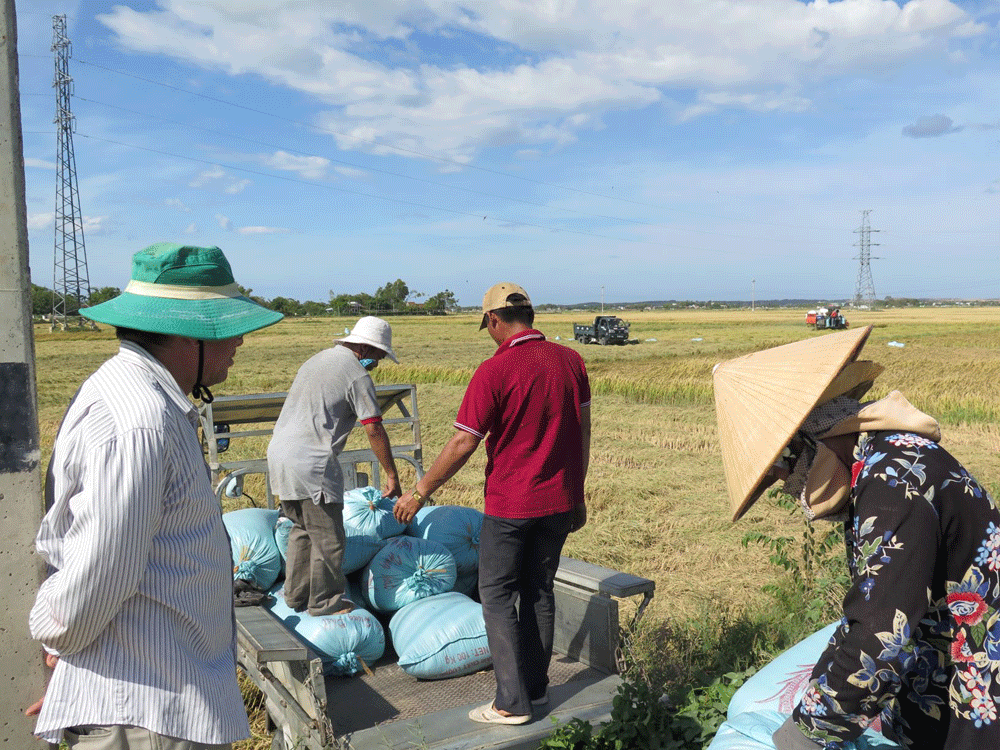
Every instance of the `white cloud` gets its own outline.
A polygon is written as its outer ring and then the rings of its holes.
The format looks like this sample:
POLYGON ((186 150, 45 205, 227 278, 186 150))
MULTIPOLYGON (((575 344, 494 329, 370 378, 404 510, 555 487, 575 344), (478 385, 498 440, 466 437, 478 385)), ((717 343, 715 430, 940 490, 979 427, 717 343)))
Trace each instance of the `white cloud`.
POLYGON ((317 180, 325 178, 331 160, 316 156, 298 156, 279 150, 272 155, 264 157, 263 161, 266 165, 279 170, 296 172, 302 179, 317 180))
POLYGON ((286 233, 290 230, 286 228, 282 228, 259 226, 247 226, 237 230, 238 233, 242 235, 254 235, 271 234, 286 233))
POLYGON ((192 223, 187 226, 183 232, 185 234, 192 234, 196 233, 197 229, 196 224, 192 222, 192 223))
POLYGON ((24 157, 24 167, 30 167, 51 170, 56 170, 57 166, 55 162, 29 157, 24 157))
POLYGON ((189 187, 201 187, 211 182, 222 179, 226 176, 226 172, 220 167, 214 166, 204 170, 188 183, 189 187))
MULTIPOLYGON (((782 0, 631 0, 597 0, 585 3, 541 3, 536 0, 470 0, 461 3, 438 0, 371 0, 362 4, 309 0, 279 5, 261 0, 162 0, 160 10, 140 12, 119 6, 99 17, 128 48, 172 56, 230 74, 254 74, 312 97, 332 108, 318 118, 319 125, 334 132, 341 148, 387 153, 394 147, 411 156, 427 152, 467 163, 483 148, 511 143, 558 146, 573 142, 584 129, 599 127, 608 112, 649 107, 674 92, 688 104, 676 110, 683 120, 723 109, 800 112, 811 106, 811 87, 853 72, 891 70, 905 59, 939 60, 960 52, 951 46, 987 31, 959 6, 947 0, 853 0, 849 2, 782 0), (433 51, 462 34, 473 34, 479 47, 491 45, 506 52, 503 64, 415 63, 415 52, 422 43, 433 51)), ((328 167, 276 154, 273 167, 317 176, 328 167)))
POLYGON ((224 191, 228 194, 237 194, 241 192, 252 183, 250 179, 243 179, 241 180, 235 181, 225 186, 224 191))
POLYGON ((181 200, 177 198, 168 198, 164 200, 164 205, 168 207, 173 208, 181 212, 190 213, 191 209, 181 200))
MULTIPOLYGON (((109 217, 105 216, 82 216, 82 227, 85 237, 89 235, 98 235, 102 234, 107 230, 109 223, 109 217)), ((27 219, 28 229, 35 230, 43 229, 54 226, 54 212, 28 214, 27 219)))
POLYGON ((360 179, 368 176, 369 173, 363 170, 353 168, 344 166, 335 166, 334 171, 341 175, 346 177, 360 179))
POLYGON ((234 231, 234 227, 232 222, 230 218, 224 215, 220 214, 216 214, 215 218, 220 228, 226 231, 234 231))
POLYGON ((204 187, 210 187, 221 188, 226 194, 236 194, 241 192, 253 182, 248 179, 237 179, 220 166, 213 166, 208 169, 204 170, 188 183, 189 187, 199 188, 204 187))
POLYGON ((108 227, 109 221, 109 217, 105 216, 84 216, 82 219, 83 228, 85 235, 99 235, 105 233, 108 227))
POLYGON ((27 219, 27 225, 29 229, 37 230, 46 228, 53 225, 54 217, 54 212, 48 212, 46 213, 42 213, 28 214, 27 219))

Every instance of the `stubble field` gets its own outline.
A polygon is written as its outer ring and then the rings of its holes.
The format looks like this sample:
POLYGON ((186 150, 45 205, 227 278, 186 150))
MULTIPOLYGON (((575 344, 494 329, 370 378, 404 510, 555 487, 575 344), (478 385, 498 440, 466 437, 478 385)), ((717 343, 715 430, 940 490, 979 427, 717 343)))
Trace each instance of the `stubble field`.
MULTIPOLYGON (((583 346, 572 340, 572 324, 593 316, 585 313, 538 314, 535 327, 582 353, 593 389, 593 439, 587 489, 589 524, 567 541, 567 555, 656 580, 656 594, 644 620, 654 626, 760 613, 770 605, 761 587, 782 575, 760 545, 743 546, 740 539, 751 530, 770 536, 789 534, 789 514, 767 499, 760 502, 737 524, 731 524, 717 440, 711 378, 713 364, 754 350, 826 334, 805 327, 803 310, 755 310, 624 312, 640 344, 621 347, 583 346)), ((942 421, 943 445, 959 458, 996 497, 1000 488, 1000 420, 1000 341, 997 308, 925 308, 847 313, 852 327, 875 324, 863 356, 886 366, 871 395, 878 398, 897 387, 919 408, 942 421)), ((399 366, 385 360, 375 373, 377 383, 416 383, 426 467, 453 433, 452 423, 471 372, 496 348, 485 332, 478 331, 478 314, 391 319, 399 366)), ((228 381, 215 389, 216 395, 287 390, 300 363, 353 325, 353 318, 292 319, 246 337, 228 381)), ((35 329, 39 409, 44 456, 48 455, 61 415, 79 383, 118 349, 112 332, 52 334, 40 327, 35 329)), ((481 447, 470 463, 434 497, 438 503, 480 506, 485 458, 481 447)), ((232 458, 263 455, 263 440, 232 450, 232 458)), ((246 492, 260 504, 263 500, 263 487, 250 482, 246 492)))

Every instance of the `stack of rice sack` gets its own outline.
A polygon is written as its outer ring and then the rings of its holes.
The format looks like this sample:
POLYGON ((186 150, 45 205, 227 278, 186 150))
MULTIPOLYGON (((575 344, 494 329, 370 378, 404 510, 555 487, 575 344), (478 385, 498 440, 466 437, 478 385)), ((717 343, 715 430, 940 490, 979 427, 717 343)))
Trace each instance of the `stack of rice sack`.
POLYGON ((424 507, 409 526, 397 523, 392 512, 395 500, 383 499, 378 488, 366 487, 344 493, 344 522, 346 541, 343 570, 348 579, 348 597, 358 608, 347 614, 316 617, 290 610, 285 604, 281 584, 291 522, 276 511, 252 508, 224 514, 232 541, 235 578, 252 579, 254 586, 271 592, 274 598, 267 606, 322 656, 327 674, 351 676, 381 657, 386 647, 385 622, 400 666, 408 674, 425 680, 470 674, 491 664, 481 606, 472 596, 477 596, 478 546, 483 513, 475 509, 455 506, 424 507))

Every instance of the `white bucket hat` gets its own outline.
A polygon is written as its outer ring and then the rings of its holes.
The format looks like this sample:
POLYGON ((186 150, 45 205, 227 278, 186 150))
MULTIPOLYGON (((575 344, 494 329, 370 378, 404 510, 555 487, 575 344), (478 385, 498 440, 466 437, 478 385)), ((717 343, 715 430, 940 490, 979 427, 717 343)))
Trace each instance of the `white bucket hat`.
POLYGON ((392 333, 390 325, 384 320, 373 316, 365 316, 358 321, 348 335, 334 341, 363 344, 372 346, 385 351, 388 357, 394 362, 398 364, 398 360, 391 346, 392 333))
POLYGON ((769 486, 768 472, 813 409, 839 395, 847 395, 858 400, 867 391, 883 368, 875 363, 856 360, 872 329, 868 326, 854 331, 830 334, 753 353, 716 365, 713 377, 717 417, 725 474, 734 522, 738 520, 769 486))

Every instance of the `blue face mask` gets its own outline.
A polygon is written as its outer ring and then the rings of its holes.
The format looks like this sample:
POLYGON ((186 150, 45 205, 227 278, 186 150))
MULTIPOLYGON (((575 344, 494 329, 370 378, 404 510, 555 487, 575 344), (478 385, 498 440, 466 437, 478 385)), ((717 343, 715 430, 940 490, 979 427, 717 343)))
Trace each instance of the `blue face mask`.
POLYGON ((359 362, 363 368, 369 371, 376 369, 378 365, 378 361, 372 358, 364 358, 359 360, 359 362))

